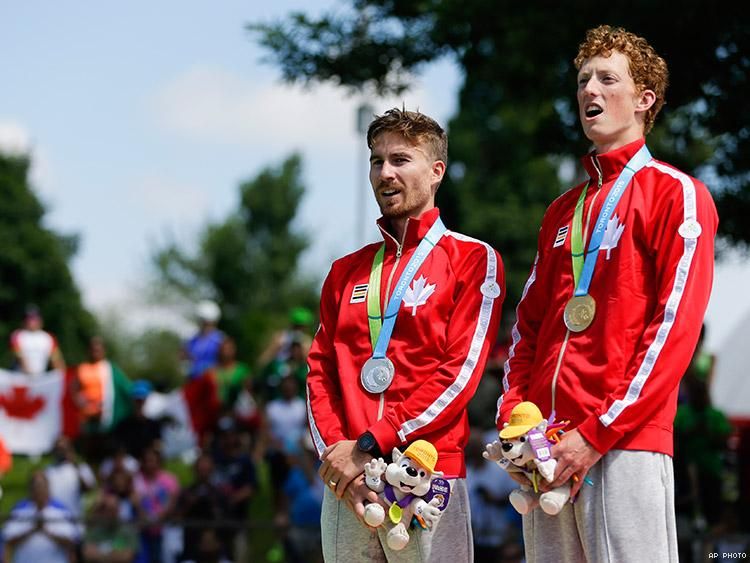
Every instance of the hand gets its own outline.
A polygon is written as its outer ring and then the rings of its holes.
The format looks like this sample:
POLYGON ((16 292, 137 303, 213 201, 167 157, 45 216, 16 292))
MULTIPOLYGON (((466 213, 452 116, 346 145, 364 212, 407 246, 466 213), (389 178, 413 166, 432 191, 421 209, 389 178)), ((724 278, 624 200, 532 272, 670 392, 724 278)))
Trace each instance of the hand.
POLYGON ((369 530, 374 531, 374 529, 367 525, 364 520, 365 501, 372 503, 379 503, 378 495, 365 484, 364 474, 360 474, 350 483, 345 491, 343 499, 348 509, 351 510, 360 523, 369 530))
POLYGON ((575 497, 583 483, 588 470, 601 459, 602 455, 588 443, 578 431, 575 429, 562 435, 560 442, 552 447, 551 454, 557 461, 554 480, 549 485, 543 484, 541 489, 546 491, 561 486, 576 474, 578 480, 573 482, 571 490, 571 498, 575 497))
POLYGON ((342 498, 350 482, 363 472, 365 464, 373 459, 370 455, 358 449, 354 440, 342 440, 325 449, 321 457, 323 463, 319 469, 319 473, 324 482, 336 495, 338 499, 342 498))

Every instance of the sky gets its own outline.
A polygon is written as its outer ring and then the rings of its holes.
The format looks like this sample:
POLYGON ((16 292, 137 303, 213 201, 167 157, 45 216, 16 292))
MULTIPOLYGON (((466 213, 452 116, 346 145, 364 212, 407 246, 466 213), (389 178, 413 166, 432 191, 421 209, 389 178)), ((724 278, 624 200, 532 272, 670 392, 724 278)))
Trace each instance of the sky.
MULTIPOLYGON (((149 257, 159 245, 173 239, 189 245, 206 222, 221 219, 238 205, 238 185, 297 150, 303 155, 306 194, 296 226, 309 235, 313 245, 304 258, 304 269, 322 279, 331 261, 377 236, 374 223, 378 211, 366 183, 366 146, 354 123, 357 106, 367 101, 377 113, 396 105, 421 110, 445 124, 455 110, 461 72, 446 58, 423 69, 412 90, 398 98, 380 99, 351 95, 328 84, 307 89, 282 84, 277 67, 261 61, 265 53, 243 27, 250 22, 266 22, 298 9, 310 14, 343 9, 343 3, 330 0, 225 1, 216 3, 168 0, 157 2, 15 2, 0 0, 0 148, 32 152, 32 183, 49 210, 47 222, 55 231, 80 234, 81 247, 71 266, 87 305, 96 311, 116 309, 149 323, 167 318, 142 301, 143 288, 150 278, 149 257)), ((708 347, 718 348, 750 309, 750 300, 744 290, 750 283, 750 270, 745 259, 735 256, 717 267, 716 286, 709 309, 708 347)))

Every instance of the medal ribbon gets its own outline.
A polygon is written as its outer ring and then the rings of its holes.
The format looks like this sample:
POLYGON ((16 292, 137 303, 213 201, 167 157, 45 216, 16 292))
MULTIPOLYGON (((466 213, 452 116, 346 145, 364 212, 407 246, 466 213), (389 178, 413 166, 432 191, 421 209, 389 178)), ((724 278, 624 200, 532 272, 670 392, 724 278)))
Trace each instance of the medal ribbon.
POLYGON ((571 252, 574 281, 574 287, 578 287, 580 276, 584 263, 583 256, 584 254, 583 249, 584 245, 583 238, 583 213, 585 198, 589 186, 588 182, 583 189, 578 199, 575 209, 573 220, 571 238, 571 252))
POLYGON ((371 341, 373 345, 373 353, 372 358, 385 358, 387 349, 401 305, 406 290, 424 261, 447 230, 441 219, 439 217, 421 241, 401 275, 386 308, 385 314, 381 321, 380 304, 380 289, 382 266, 384 251, 384 245, 376 252, 371 271, 367 305, 371 341))
POLYGON ((587 295, 594 271, 603 237, 610 218, 616 206, 629 184, 633 176, 653 158, 645 144, 627 163, 614 184, 600 212, 589 244, 581 274, 580 281, 576 284, 575 296, 587 295))
POLYGON ((385 247, 384 243, 378 250, 374 258, 369 279, 367 298, 367 311, 371 343, 374 350, 382 327, 382 317, 380 303, 380 293, 382 269, 385 247))

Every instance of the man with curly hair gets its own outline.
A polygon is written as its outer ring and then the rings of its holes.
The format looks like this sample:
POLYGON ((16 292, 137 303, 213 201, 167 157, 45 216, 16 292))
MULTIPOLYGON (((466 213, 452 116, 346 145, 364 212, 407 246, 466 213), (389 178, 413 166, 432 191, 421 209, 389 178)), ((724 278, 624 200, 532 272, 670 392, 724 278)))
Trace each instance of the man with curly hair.
MULTIPOLYGON (((557 463, 554 480, 545 489, 571 483, 576 500, 555 517, 534 509, 524 516, 524 535, 528 562, 565 561, 677 561, 672 468, 673 428, 679 381, 688 366, 700 332, 712 284, 714 241, 718 220, 710 194, 701 182, 651 156, 644 142, 663 103, 668 79, 667 66, 646 40, 620 28, 601 26, 588 32, 576 58, 579 116, 585 136, 593 143, 593 150, 582 159, 589 179, 565 193, 548 208, 540 230, 537 256, 519 305, 498 408, 498 428, 510 419, 511 409, 521 401, 534 401, 544 414, 571 421, 567 432, 551 452, 557 463)), ((528 485, 528 481, 514 473, 515 479, 528 485)))
POLYGON ((503 266, 499 254, 487 244, 444 228, 434 197, 443 178, 447 161, 447 137, 441 126, 427 115, 395 108, 376 118, 369 126, 367 141, 370 151, 370 182, 383 217, 378 221, 382 239, 334 262, 322 288, 319 327, 308 356, 308 418, 313 442, 322 462, 319 472, 326 486, 321 519, 324 558, 328 561, 364 562, 473 561, 473 552, 464 453, 469 433, 466 407, 477 388, 499 325, 499 313, 504 294, 503 266), (416 439, 430 441, 437 450, 437 469, 452 486, 438 524, 429 530, 415 529, 402 552, 390 548, 383 527, 375 534, 363 524, 364 502, 377 502, 377 495, 364 483, 363 468, 374 458, 388 458, 396 447, 403 453, 416 439))

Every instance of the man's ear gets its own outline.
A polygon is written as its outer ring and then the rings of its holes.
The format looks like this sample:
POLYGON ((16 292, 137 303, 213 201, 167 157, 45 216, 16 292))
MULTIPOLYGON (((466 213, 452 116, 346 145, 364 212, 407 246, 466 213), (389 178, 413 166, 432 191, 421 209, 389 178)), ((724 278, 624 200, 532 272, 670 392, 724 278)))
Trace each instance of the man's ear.
POLYGON ((653 90, 648 89, 644 89, 639 95, 636 104, 636 113, 645 113, 653 106, 656 101, 656 95, 653 90))

